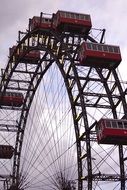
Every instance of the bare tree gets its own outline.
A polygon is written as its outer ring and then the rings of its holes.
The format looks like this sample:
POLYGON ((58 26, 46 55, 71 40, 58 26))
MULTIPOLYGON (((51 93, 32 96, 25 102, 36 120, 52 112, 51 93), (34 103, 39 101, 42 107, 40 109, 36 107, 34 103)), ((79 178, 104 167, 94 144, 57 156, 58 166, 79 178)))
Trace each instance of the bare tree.
POLYGON ((75 184, 76 184, 75 181, 67 179, 63 173, 61 171, 56 179, 56 183, 57 181, 56 185, 58 190, 75 190, 76 189, 75 184))

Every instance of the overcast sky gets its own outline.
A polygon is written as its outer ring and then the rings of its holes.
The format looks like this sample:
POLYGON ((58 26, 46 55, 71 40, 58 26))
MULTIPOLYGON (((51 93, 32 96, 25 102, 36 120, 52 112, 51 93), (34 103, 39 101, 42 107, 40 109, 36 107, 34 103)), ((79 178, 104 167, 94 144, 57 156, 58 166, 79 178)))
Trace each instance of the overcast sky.
POLYGON ((93 26, 95 28, 106 28, 106 43, 109 44, 120 45, 123 60, 119 68, 122 76, 125 76, 127 72, 125 69, 125 67, 127 60, 126 51, 127 53, 127 37, 126 39, 127 31, 127 11, 126 13, 127 5, 127 0, 114 0, 116 1, 106 0, 68 0, 1 0, 0 9, 0 41, 1 45, 0 52, 0 67, 4 68, 7 62, 8 49, 15 44, 17 39, 19 30, 24 31, 27 29, 28 23, 29 18, 33 17, 34 15, 39 16, 40 12, 51 13, 56 12, 58 9, 84 13, 87 13, 91 15, 93 26))

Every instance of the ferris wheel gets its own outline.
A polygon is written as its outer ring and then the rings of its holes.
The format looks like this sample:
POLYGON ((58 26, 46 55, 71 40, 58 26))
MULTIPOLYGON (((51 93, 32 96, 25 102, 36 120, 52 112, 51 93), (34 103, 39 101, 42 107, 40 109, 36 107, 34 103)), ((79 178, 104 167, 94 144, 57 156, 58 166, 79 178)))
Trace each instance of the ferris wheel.
POLYGON ((127 109, 126 96, 127 92, 125 84, 121 80, 117 68, 121 61, 121 55, 119 46, 106 44, 103 42, 105 30, 98 30, 100 34, 99 40, 92 35, 92 25, 90 15, 63 11, 56 11, 58 12, 49 16, 41 13, 40 17, 35 16, 29 20, 28 30, 24 32, 19 31, 17 44, 9 49, 9 59, 6 68, 2 70, 0 101, 0 166, 1 170, 0 175, 0 181, 1 189, 10 190, 91 190, 111 189, 116 190, 125 190, 127 177, 126 172, 127 168, 126 164, 127 156, 127 123, 126 119, 127 109))

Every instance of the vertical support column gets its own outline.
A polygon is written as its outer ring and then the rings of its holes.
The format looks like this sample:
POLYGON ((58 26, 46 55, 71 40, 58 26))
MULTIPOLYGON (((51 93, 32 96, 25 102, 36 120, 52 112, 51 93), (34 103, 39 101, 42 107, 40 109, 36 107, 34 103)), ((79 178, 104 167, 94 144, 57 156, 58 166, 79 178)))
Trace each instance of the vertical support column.
MULTIPOLYGON (((121 144, 119 147, 119 156, 120 168, 121 182, 121 190, 125 190, 125 175, 124 160, 123 151, 123 147, 121 144)), ((126 106, 127 104, 125 99, 125 95, 124 95, 122 87, 119 80, 118 76, 115 69, 114 71, 113 69, 113 74, 117 85, 119 90, 120 96, 121 94, 121 99, 123 106, 124 113, 125 115, 126 120, 127 118, 127 106, 126 106)))
POLYGON ((90 141, 90 137, 88 137, 87 139, 86 137, 87 145, 87 152, 88 156, 87 160, 88 164, 88 190, 92 190, 92 169, 91 158, 91 154, 90 141))
POLYGON ((123 149, 122 145, 119 145, 119 156, 120 168, 121 182, 121 190, 125 190, 125 177, 124 166, 123 153, 123 149))
POLYGON ((90 136, 90 131, 88 125, 87 116, 85 104, 84 99, 83 89, 81 85, 80 80, 78 76, 77 70, 74 67, 75 76, 77 79, 77 85, 78 87, 80 100, 82 109, 82 116, 84 121, 84 125, 86 133, 86 144, 87 160, 87 165, 88 177, 87 175, 88 179, 88 190, 92 190, 92 168, 91 157, 90 136))

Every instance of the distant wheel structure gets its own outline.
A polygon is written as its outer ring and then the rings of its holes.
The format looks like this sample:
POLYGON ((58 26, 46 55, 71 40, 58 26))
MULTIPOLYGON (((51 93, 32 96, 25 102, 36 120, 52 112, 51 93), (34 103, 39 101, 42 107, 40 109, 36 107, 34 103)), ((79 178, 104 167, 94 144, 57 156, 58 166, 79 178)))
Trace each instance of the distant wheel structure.
MULTIPOLYGON (((24 98, 24 105, 20 108, 10 108, 2 107, 3 118, 7 119, 8 115, 13 119, 13 123, 6 123, 9 132, 15 131, 15 148, 13 164, 12 181, 12 190, 16 184, 18 189, 24 188, 25 189, 36 188, 41 189, 42 185, 40 181, 44 180, 46 185, 49 183, 48 189, 58 188, 59 177, 63 175, 76 184, 76 189, 80 190, 85 189, 91 190, 94 189, 106 189, 108 188, 126 190, 126 164, 125 162, 127 157, 126 146, 108 145, 98 145, 96 137, 95 127, 97 122, 101 117, 122 118, 126 118, 127 110, 126 97, 126 91, 121 84, 117 73, 115 69, 105 69, 81 66, 77 57, 77 53, 80 43, 84 40, 96 41, 92 37, 63 32, 61 34, 53 30, 39 30, 29 31, 25 34, 19 32, 18 44, 13 54, 9 59, 7 66, 2 76, 1 85, 1 91, 13 90, 23 92, 24 98), (38 166, 44 161, 40 159, 37 165, 34 166, 35 160, 40 156, 42 150, 38 141, 34 142, 39 146, 40 150, 36 150, 36 155, 32 155, 32 142, 29 138, 34 130, 30 132, 30 126, 35 127, 32 122, 39 125, 49 122, 50 128, 48 132, 51 136, 51 143, 48 147, 52 155, 44 153, 49 156, 48 161, 52 157, 52 161, 59 165, 60 172, 53 169, 53 174, 48 171, 48 174, 43 172, 45 167, 40 166, 41 172, 38 166), (32 178, 40 178, 35 182, 35 187, 30 187, 29 180, 26 169, 25 161, 29 163, 28 150, 34 158, 30 160, 33 165, 32 174, 34 170, 37 176, 32 178), (34 50, 40 51, 42 55, 40 60, 36 62, 22 62, 25 55, 34 50), (48 112, 44 118, 40 118, 44 121, 39 123, 31 117, 35 114, 38 118, 37 106, 44 106, 46 103, 45 112, 40 111, 44 116, 48 112), (71 139, 67 147, 64 143, 69 137, 65 135, 66 131, 70 131, 69 135, 71 139), (67 129, 61 133, 57 127, 61 126, 61 130, 66 123, 67 129), (69 164, 74 161, 73 171, 70 178, 68 171, 71 171, 72 165, 69 164), (66 156, 63 161, 60 160, 61 156, 64 157, 64 154, 69 154, 68 159, 66 156), (26 49, 21 56, 20 51, 25 45, 26 49), (38 177, 39 172, 45 178, 43 179, 38 177), (15 60, 18 51, 20 56, 15 60), (60 113, 58 118, 57 110, 57 106, 60 113), (61 142, 63 150, 59 150, 61 142), (37 101, 37 95, 42 98, 37 101), (52 133, 57 129, 58 133, 52 133), (64 104, 60 104, 62 99, 64 104), (75 137, 71 134, 75 132, 75 137), (68 163, 64 165, 65 160, 68 163), (55 158, 54 152, 57 153, 55 158), (51 117, 48 121, 47 117, 51 117), (53 124, 52 118, 55 120, 53 124), (53 96, 50 96, 52 91, 53 96), (50 113, 50 107, 52 113, 50 113), (43 99, 43 104, 41 102, 43 99)), ((53 163, 49 161, 48 169, 53 163)), ((43 127, 44 132, 47 136, 45 127, 43 127)), ((40 143, 44 142, 40 139, 40 143)), ((46 186, 42 188, 47 189, 46 186)), ((45 145, 48 144, 48 140, 45 145)))

